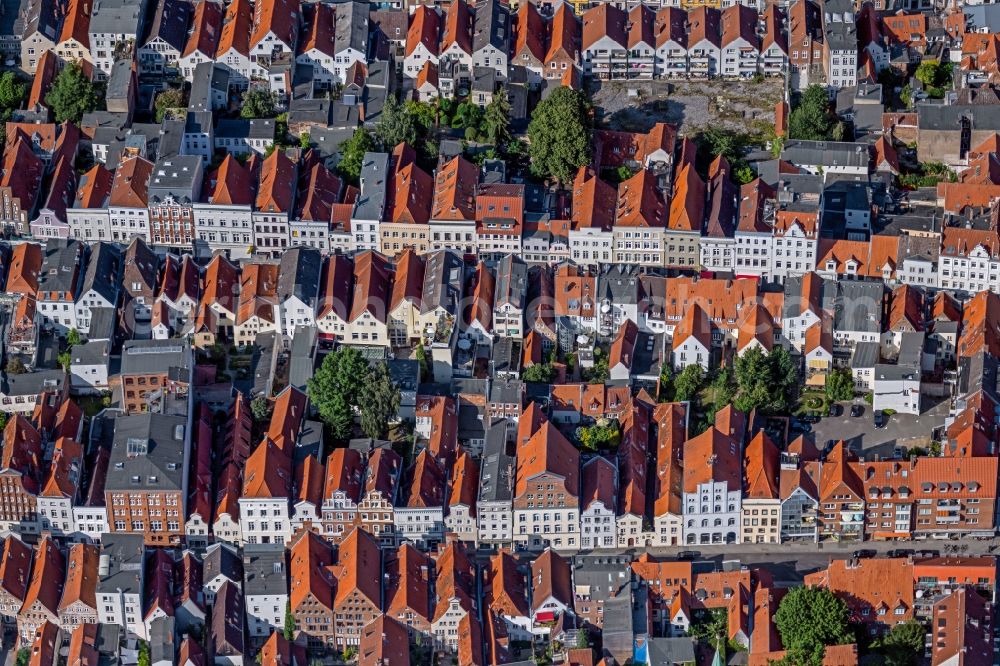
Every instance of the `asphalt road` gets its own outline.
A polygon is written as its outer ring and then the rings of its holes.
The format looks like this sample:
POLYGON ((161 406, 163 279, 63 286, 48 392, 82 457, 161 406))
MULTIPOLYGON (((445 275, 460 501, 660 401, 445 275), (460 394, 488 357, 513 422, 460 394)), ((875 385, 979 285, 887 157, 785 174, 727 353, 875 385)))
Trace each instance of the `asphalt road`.
POLYGON ((812 425, 812 431, 817 445, 821 450, 829 440, 843 439, 856 453, 865 455, 874 454, 885 457, 891 457, 898 441, 929 436, 934 429, 943 425, 949 409, 948 401, 944 399, 919 416, 900 414, 893 414, 885 427, 876 429, 874 425, 874 413, 871 407, 861 399, 853 403, 849 402, 841 403, 844 412, 838 417, 824 417, 817 423, 812 425), (864 406, 864 414, 859 417, 850 417, 851 404, 860 404, 864 406))

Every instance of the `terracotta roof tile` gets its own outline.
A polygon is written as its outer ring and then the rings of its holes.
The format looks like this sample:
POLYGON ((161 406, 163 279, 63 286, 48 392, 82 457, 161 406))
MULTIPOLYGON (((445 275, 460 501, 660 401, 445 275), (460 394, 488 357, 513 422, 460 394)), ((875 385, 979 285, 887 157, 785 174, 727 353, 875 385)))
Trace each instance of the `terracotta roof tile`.
MULTIPOLYGON (((276 150, 265 159, 261 167, 260 182, 255 205, 257 210, 270 213, 290 213, 295 192, 296 181, 295 176, 295 164, 280 150, 276 150)), ((234 0, 234 4, 242 0, 234 0)))
POLYGON ((266 38, 269 33, 273 35, 290 49, 294 49, 299 25, 299 0, 257 0, 254 6, 254 15, 253 28, 250 37, 250 48, 255 47, 266 38))
POLYGON ((420 4, 413 13, 407 34, 405 49, 405 56, 412 54, 419 44, 423 44, 430 54, 436 56, 440 53, 439 44, 439 37, 441 33, 441 19, 432 6, 420 4))
POLYGON ((663 195, 659 188, 656 175, 648 170, 644 169, 619 185, 617 208, 615 223, 615 227, 638 227, 657 228, 665 226, 667 218, 667 207, 664 201, 663 195))
POLYGON ((133 157, 120 164, 115 173, 111 190, 109 204, 114 207, 133 208, 146 208, 148 204, 148 187, 153 168, 153 163, 140 157, 133 157))
POLYGON ((457 46, 463 53, 472 54, 472 15, 468 4, 463 0, 454 0, 447 8, 444 23, 444 31, 441 39, 440 50, 443 53, 453 46, 457 46))
POLYGON ((207 57, 214 57, 217 51, 222 30, 223 16, 223 8, 221 4, 211 0, 201 0, 195 6, 190 33, 181 57, 186 58, 196 52, 200 53, 207 57))
POLYGON ((8 293, 15 293, 33 297, 37 294, 39 272, 41 268, 42 260, 41 246, 34 243, 27 242, 16 245, 13 250, 5 288, 8 293))
POLYGON ((549 36, 549 45, 544 58, 546 68, 553 61, 557 59, 573 62, 577 61, 580 50, 581 34, 581 23, 569 3, 560 3, 553 14, 549 36))

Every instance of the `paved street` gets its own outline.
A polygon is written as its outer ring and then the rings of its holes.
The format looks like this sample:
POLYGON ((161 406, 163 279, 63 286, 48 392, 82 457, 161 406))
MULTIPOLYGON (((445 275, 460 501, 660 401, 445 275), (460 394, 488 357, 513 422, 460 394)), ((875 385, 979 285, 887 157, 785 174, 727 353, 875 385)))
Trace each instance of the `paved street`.
POLYGON ((942 400, 918 417, 902 414, 891 415, 887 426, 875 429, 872 407, 862 400, 852 402, 841 403, 844 413, 839 417, 827 417, 812 426, 816 444, 821 448, 830 440, 844 439, 856 453, 875 454, 886 457, 892 457, 894 447, 898 441, 916 438, 930 438, 932 431, 943 424, 949 408, 948 400, 942 400), (851 404, 862 404, 865 410, 861 417, 850 417, 851 404))

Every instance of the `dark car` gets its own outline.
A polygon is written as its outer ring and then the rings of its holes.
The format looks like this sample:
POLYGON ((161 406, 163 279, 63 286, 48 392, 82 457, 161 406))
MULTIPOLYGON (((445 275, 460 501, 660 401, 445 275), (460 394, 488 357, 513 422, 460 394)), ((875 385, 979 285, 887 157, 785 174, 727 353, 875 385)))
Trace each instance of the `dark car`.
POLYGON ((808 414, 800 417, 799 420, 801 423, 812 424, 818 423, 821 420, 819 416, 812 414, 808 414))
POLYGON ((853 417, 859 417, 863 415, 865 410, 864 411, 864 406, 855 404, 851 408, 850 415, 853 417))
POLYGON ((874 414, 874 422, 875 428, 882 428, 886 426, 889 420, 887 416, 880 410, 876 410, 874 414))
POLYGON ((867 549, 861 549, 853 552, 853 559, 868 559, 876 557, 877 553, 875 550, 867 549))
POLYGON ((894 549, 887 552, 887 557, 892 558, 900 558, 907 557, 913 555, 914 551, 910 549, 894 549))
POLYGON ((680 551, 677 555, 677 559, 683 561, 691 561, 695 560, 700 556, 700 552, 696 551, 680 551))
POLYGON ((829 411, 829 417, 838 417, 843 413, 843 409, 841 405, 835 403, 831 405, 829 411))

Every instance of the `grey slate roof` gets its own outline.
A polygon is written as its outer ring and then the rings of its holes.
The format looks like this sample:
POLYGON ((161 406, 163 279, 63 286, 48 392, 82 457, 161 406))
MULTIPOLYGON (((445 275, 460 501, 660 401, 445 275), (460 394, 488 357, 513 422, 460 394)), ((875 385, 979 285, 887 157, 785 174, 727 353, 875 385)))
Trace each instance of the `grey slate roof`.
POLYGON ((212 610, 211 617, 210 641, 216 661, 232 662, 242 658, 244 651, 244 641, 245 609, 242 592, 237 584, 226 581, 218 591, 212 610))
POLYGON ((352 215, 353 219, 368 220, 381 220, 384 213, 387 187, 389 176, 389 154, 369 152, 364 154, 360 175, 360 192, 352 215))
POLYGON ((243 577, 243 567, 242 560, 234 548, 225 543, 218 542, 209 546, 204 555, 202 569, 202 582, 206 584, 220 576, 242 585, 243 577))
POLYGON ((474 21, 473 46, 474 53, 491 45, 505 54, 510 53, 511 29, 511 20, 509 7, 495 0, 487 0, 476 5, 474 21))
POLYGON ((874 368, 878 363, 880 355, 880 345, 876 342, 860 342, 855 345, 850 364, 852 368, 874 368))
POLYGON ((200 193, 202 166, 202 160, 200 156, 192 155, 184 155, 158 159, 154 165, 149 184, 149 200, 151 205, 165 200, 169 197, 181 204, 188 204, 193 203, 193 196, 197 197, 200 193))
POLYGON ((17 375, 3 373, 0 385, 3 394, 7 396, 35 396, 44 391, 60 392, 66 380, 66 374, 61 370, 43 370, 17 375))
POLYGON ((228 91, 230 75, 228 70, 223 67, 212 62, 203 62, 196 66, 193 76, 188 107, 189 111, 212 111, 212 90, 221 91, 228 91))
POLYGON ((293 295, 306 304, 315 305, 315 301, 318 295, 321 270, 322 266, 322 257, 317 249, 301 247, 293 247, 283 253, 281 258, 277 288, 277 299, 282 303, 293 295))
POLYGON ((90 312, 91 316, 89 330, 86 337, 91 341, 100 340, 110 340, 113 334, 117 321, 117 313, 116 308, 108 307, 91 307, 90 312))
POLYGON ((782 149, 781 158, 796 165, 821 165, 827 167, 868 167, 870 160, 870 146, 864 143, 824 141, 793 140, 786 143, 782 149))
POLYGON ((139 27, 141 20, 141 14, 145 3, 132 0, 96 0, 93 5, 89 27, 89 34, 94 35, 103 33, 118 34, 135 34, 139 27))
POLYGON ((159 0, 154 12, 153 19, 143 45, 147 44, 158 37, 178 51, 183 51, 187 40, 187 33, 194 9, 194 5, 186 0, 159 0))
POLYGON ((122 266, 122 260, 121 253, 117 246, 102 241, 93 246, 81 286, 80 293, 84 294, 91 290, 95 291, 112 304, 116 304, 122 266))
POLYGON ((514 471, 516 464, 516 456, 509 453, 506 432, 507 426, 505 421, 501 421, 486 428, 486 434, 480 471, 479 502, 511 502, 513 495, 514 471))
POLYGON ((288 593, 288 579, 286 557, 284 546, 280 544, 245 544, 243 550, 244 588, 245 596, 266 595, 280 595, 288 593))
POLYGON ((49 239, 43 249, 43 258, 39 278, 38 291, 40 297, 42 292, 68 292, 76 297, 79 275, 75 272, 81 260, 83 246, 78 241, 71 239, 49 239))
POLYGON ((71 352, 71 362, 73 366, 100 365, 107 365, 110 359, 109 355, 110 349, 110 340, 104 339, 91 341, 73 346, 71 352))
POLYGON ((837 281, 837 296, 832 308, 834 314, 833 331, 844 331, 867 332, 878 334, 882 332, 884 284, 880 281, 876 282, 856 281, 837 281))
POLYGON ((527 266, 520 257, 510 254, 502 257, 497 266, 496 273, 495 298, 495 309, 507 304, 511 304, 518 309, 524 310, 527 290, 527 266))
POLYGON ((115 430, 109 467, 105 487, 109 491, 161 490, 166 491, 177 491, 183 488, 187 419, 183 417, 152 413, 120 416, 114 421, 115 430))
POLYGON ((134 374, 150 374, 169 369, 172 373, 175 369, 188 370, 190 356, 183 342, 176 340, 128 340, 123 345, 121 359, 121 374, 125 375, 134 374))
POLYGON ((957 132, 961 130, 961 120, 966 117, 971 121, 974 129, 980 131, 1000 131, 1000 105, 988 105, 966 104, 945 105, 938 103, 922 103, 917 105, 918 125, 921 130, 951 130, 957 132))
POLYGON ((461 297, 463 289, 463 262, 459 254, 451 250, 439 250, 425 255, 425 270, 420 310, 422 314, 441 307, 453 315, 457 313, 458 301, 461 297))
POLYGON ((370 3, 350 1, 335 3, 335 22, 334 49, 337 54, 351 48, 367 55, 368 51, 368 22, 370 3))
POLYGON ((142 581, 145 550, 143 534, 108 533, 101 536, 101 550, 99 566, 99 580, 97 588, 98 592, 117 592, 139 594, 143 594, 142 581))

